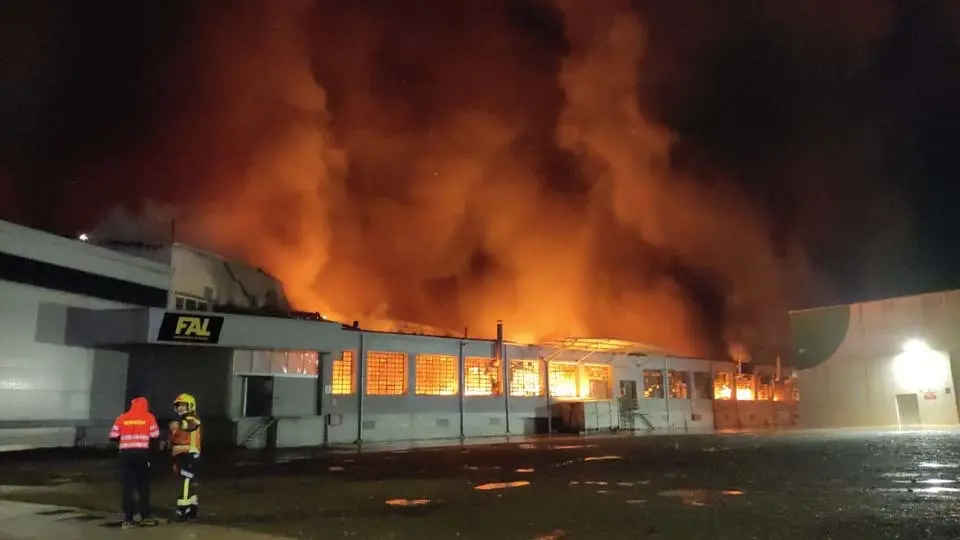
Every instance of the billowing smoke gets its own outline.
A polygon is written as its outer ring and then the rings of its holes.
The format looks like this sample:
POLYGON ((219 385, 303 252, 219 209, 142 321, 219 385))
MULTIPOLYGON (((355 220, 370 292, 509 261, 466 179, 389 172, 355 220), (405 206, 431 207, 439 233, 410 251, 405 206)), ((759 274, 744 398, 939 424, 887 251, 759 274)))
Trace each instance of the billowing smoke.
POLYGON ((283 280, 296 307, 367 322, 373 317, 408 320, 489 335, 495 319, 504 319, 511 338, 529 340, 568 335, 610 336, 655 343, 685 354, 724 354, 730 341, 769 345, 786 304, 781 293, 801 259, 774 250, 766 222, 736 190, 715 178, 697 178, 672 170, 670 151, 677 137, 645 117, 640 94, 646 34, 627 1, 596 2, 558 1, 556 6, 532 5, 519 17, 508 4, 415 2, 389 19, 348 3, 269 0, 207 8, 182 50, 183 57, 172 72, 159 136, 142 155, 152 170, 177 177, 178 238, 259 265, 283 280), (533 18, 543 28, 535 39, 509 24, 516 18, 533 18))
MULTIPOLYGON (((682 354, 722 355, 736 342, 758 351, 779 344, 789 297, 808 282, 803 245, 834 235, 845 205, 865 184, 849 184, 832 199, 802 186, 847 175, 868 183, 869 137, 881 132, 846 120, 847 107, 821 111, 803 102, 746 118, 729 108, 710 109, 752 90, 749 83, 700 84, 728 73, 707 33, 733 44, 749 18, 776 22, 788 45, 747 42, 728 56, 757 54, 765 74, 796 58, 812 33, 824 34, 822 52, 809 66, 845 73, 844 66, 870 63, 859 44, 880 38, 891 17, 870 0, 856 14, 846 10, 795 12, 803 2, 765 3, 743 20, 663 2, 532 0, 510 2, 267 0, 236 3, 213 0, 178 4, 184 22, 162 48, 163 65, 142 82, 151 113, 136 119, 137 134, 64 170, 81 187, 96 179, 101 189, 72 193, 71 204, 98 203, 102 217, 108 190, 115 201, 159 200, 148 211, 164 229, 175 216, 178 239, 258 265, 281 279, 296 307, 373 325, 376 319, 397 319, 490 336, 496 319, 503 319, 510 338, 526 341, 564 335, 610 336, 659 344, 682 354), (803 127, 802 116, 818 116, 817 130, 797 130, 797 140, 777 139, 765 120, 803 127), (775 197, 742 190, 741 177, 772 177, 766 189, 783 191, 775 197), (733 134, 759 139, 750 149, 724 147, 733 134), (691 139, 692 116, 711 117, 710 127, 691 139), (849 125, 842 148, 819 143, 849 125), (836 37, 846 20, 858 22, 853 38, 836 37), (729 100, 699 95, 713 87, 733 92, 729 100), (788 200, 780 207, 758 202, 788 200), (662 48, 650 53, 657 34, 662 48)), ((758 89, 749 106, 764 110, 770 87, 758 89)))

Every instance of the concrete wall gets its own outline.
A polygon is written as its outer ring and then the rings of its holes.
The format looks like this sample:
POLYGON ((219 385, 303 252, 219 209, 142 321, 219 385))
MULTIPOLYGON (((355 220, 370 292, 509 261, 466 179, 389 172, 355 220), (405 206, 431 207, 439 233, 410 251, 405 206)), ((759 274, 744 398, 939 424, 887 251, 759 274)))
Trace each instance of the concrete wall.
MULTIPOLYGON (((101 328, 76 326, 74 314, 85 311, 124 308, 130 305, 50 288, 56 279, 42 275, 45 287, 5 281, 0 267, 0 451, 42 447, 73 446, 79 429, 88 426, 89 443, 104 442, 113 419, 126 408, 125 391, 128 357, 125 352, 90 345, 84 340, 101 328)), ((166 289, 170 274, 163 265, 0 221, 0 252, 43 263, 158 289, 166 289)), ((67 283, 73 289, 78 283, 67 283)))
POLYGON ((801 426, 814 428, 825 427, 893 426, 898 424, 896 394, 916 394, 921 411, 921 422, 933 425, 956 425, 958 420, 953 368, 949 359, 960 350, 960 337, 955 330, 960 322, 960 291, 950 291, 791 313, 797 360, 797 386, 800 397, 798 406, 801 426), (906 388, 894 373, 894 359, 902 353, 905 341, 920 339, 936 352, 937 360, 933 362, 937 377, 922 388, 906 388))
POLYGON ((124 389, 128 356, 122 352, 73 346, 67 340, 67 314, 70 307, 97 309, 119 307, 110 302, 0 281, 0 328, 2 332, 0 351, 0 451, 34 447, 73 446, 77 426, 92 423, 101 426, 112 419, 124 409, 124 389), (37 426, 33 430, 11 429, 19 427, 37 426))
MULTIPOLYGON (((694 372, 708 373, 711 381, 716 373, 725 371, 733 373, 733 364, 700 359, 655 357, 646 356, 620 356, 613 360, 616 389, 620 387, 620 381, 636 381, 638 397, 637 404, 639 412, 643 413, 656 430, 706 430, 714 428, 714 402, 712 398, 712 383, 710 389, 710 398, 694 398, 693 384, 694 372), (670 393, 665 390, 663 398, 644 398, 643 375, 644 370, 677 370, 688 374, 689 399, 677 399, 669 397, 670 393)), ((642 430, 644 425, 636 422, 635 427, 642 430)))
POLYGON ((261 270, 240 262, 229 260, 180 243, 173 245, 172 255, 173 277, 172 291, 176 294, 181 294, 210 301, 214 305, 227 305, 245 308, 256 308, 271 307, 282 310, 290 309, 281 283, 273 277, 261 270))

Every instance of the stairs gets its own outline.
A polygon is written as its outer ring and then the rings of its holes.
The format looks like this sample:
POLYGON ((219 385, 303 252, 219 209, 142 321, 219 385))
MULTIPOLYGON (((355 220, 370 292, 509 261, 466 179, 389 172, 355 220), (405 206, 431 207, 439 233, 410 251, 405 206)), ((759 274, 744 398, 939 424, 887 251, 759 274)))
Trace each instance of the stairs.
POLYGON ((277 422, 279 418, 273 417, 261 418, 252 426, 248 430, 240 439, 239 446, 245 449, 249 443, 259 437, 261 433, 263 433, 277 422))

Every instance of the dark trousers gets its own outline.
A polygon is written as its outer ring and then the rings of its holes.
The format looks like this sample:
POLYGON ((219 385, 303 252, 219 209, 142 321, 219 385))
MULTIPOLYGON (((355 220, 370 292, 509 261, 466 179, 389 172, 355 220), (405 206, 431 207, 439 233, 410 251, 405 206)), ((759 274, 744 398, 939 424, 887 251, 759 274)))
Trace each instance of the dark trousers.
POLYGON ((139 513, 142 519, 152 518, 152 511, 150 499, 150 469, 149 452, 142 450, 122 450, 120 454, 120 462, 123 494, 122 502, 125 521, 132 521, 134 516, 137 512, 137 505, 135 499, 135 493, 139 499, 139 513))
POLYGON ((191 454, 178 454, 174 459, 181 481, 180 492, 177 501, 177 512, 180 517, 198 517, 198 498, 196 493, 197 469, 198 456, 191 454))

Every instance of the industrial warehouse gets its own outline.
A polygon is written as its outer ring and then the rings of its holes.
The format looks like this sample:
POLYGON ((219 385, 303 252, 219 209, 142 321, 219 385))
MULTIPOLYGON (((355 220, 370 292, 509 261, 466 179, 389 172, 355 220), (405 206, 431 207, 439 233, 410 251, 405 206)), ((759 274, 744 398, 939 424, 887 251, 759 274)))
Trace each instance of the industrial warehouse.
POLYGON ((956 353, 960 346, 956 329, 960 320, 960 291, 947 291, 847 305, 842 305, 791 312, 794 339, 798 390, 804 398, 799 404, 800 423, 805 427, 921 427, 954 426, 958 425, 958 400, 955 390, 960 367, 956 353))
POLYGON ((796 423, 796 397, 791 378, 774 371, 747 373, 732 362, 674 357, 654 346, 620 340, 566 337, 535 345, 504 341, 502 325, 495 321, 498 339, 489 340, 447 335, 427 335, 430 331, 378 332, 290 309, 280 282, 261 270, 178 243, 151 245, 60 237, 0 221, 0 325, 5 335, 0 363, 0 448, 6 450, 105 444, 110 423, 134 395, 147 396, 159 418, 172 416, 171 399, 182 391, 196 395, 208 444, 255 448, 357 445, 370 442, 415 441, 612 430, 685 433, 725 428, 786 426, 796 423))

